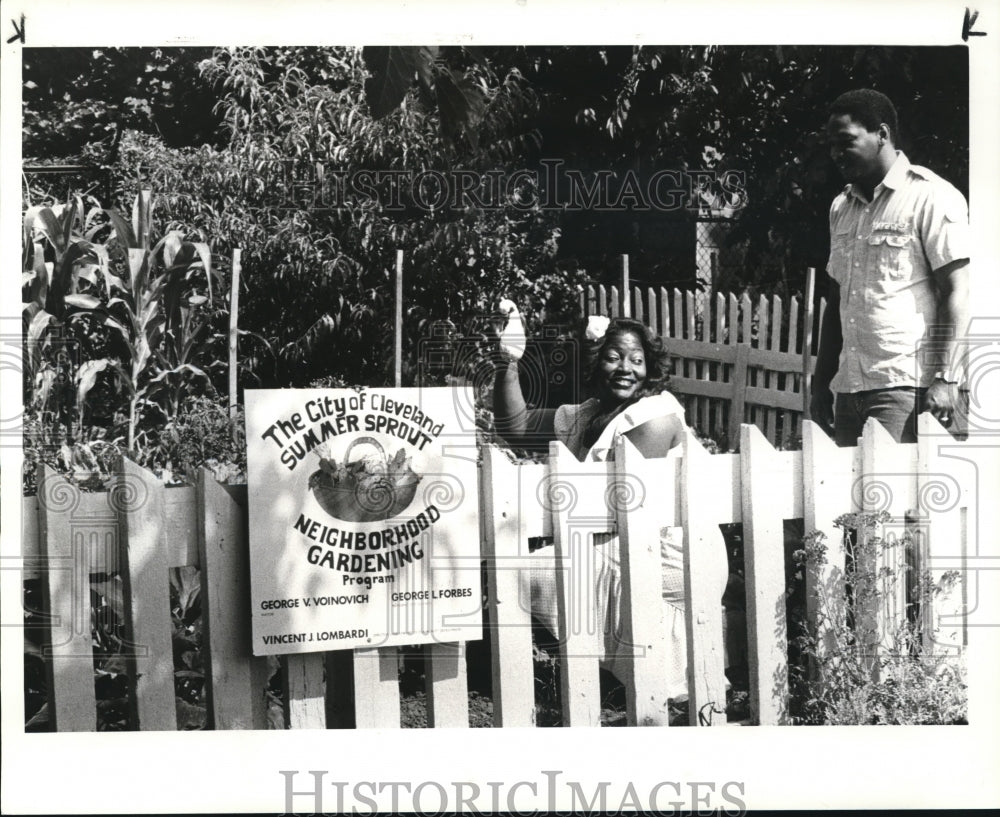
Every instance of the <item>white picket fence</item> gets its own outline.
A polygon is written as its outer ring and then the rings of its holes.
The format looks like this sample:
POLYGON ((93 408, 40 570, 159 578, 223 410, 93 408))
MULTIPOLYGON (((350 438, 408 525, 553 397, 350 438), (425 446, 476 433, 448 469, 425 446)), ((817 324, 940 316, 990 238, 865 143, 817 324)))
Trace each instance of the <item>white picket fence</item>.
MULTIPOLYGON (((803 518, 805 531, 821 530, 829 534, 829 563, 807 580, 841 595, 845 554, 831 522, 844 512, 885 510, 918 541, 921 564, 936 573, 964 567, 978 509, 976 470, 990 450, 952 440, 929 415, 922 415, 918 444, 897 444, 872 420, 856 448, 837 448, 813 423, 804 423, 802 451, 777 451, 752 424, 741 426, 740 453, 711 455, 689 433, 675 455, 646 461, 626 442, 620 443, 614 463, 579 463, 561 444, 553 443, 547 463, 514 462, 498 448, 483 449, 480 485, 482 554, 486 564, 491 650, 494 726, 532 726, 535 710, 530 615, 519 576, 528 565, 528 538, 552 536, 559 566, 562 707, 565 726, 599 725, 600 689, 592 632, 566 624, 571 604, 586 610, 590 584, 575 580, 591 533, 616 532, 621 542, 625 638, 640 651, 625 684, 628 724, 667 726, 667 703, 663 688, 667 657, 660 627, 659 527, 672 524, 684 527, 690 710, 692 724, 726 724, 721 605, 697 580, 708 570, 707 548, 719 547, 721 523, 743 523, 752 723, 789 722, 783 519, 803 518)), ((111 571, 123 575, 129 639, 138 647, 130 668, 133 685, 132 728, 160 730, 177 729, 167 572, 169 567, 191 565, 200 568, 210 728, 266 728, 267 660, 251 656, 246 491, 224 487, 203 470, 198 486, 167 489, 150 474, 128 463, 116 490, 104 494, 82 493, 48 468, 41 471, 39 496, 23 499, 24 577, 41 578, 51 625, 47 650, 49 719, 57 731, 94 731, 96 714, 88 574, 111 571)), ((356 728, 400 726, 400 698, 397 649, 320 652, 284 658, 285 720, 289 728, 330 728, 351 707, 356 728)), ((426 695, 429 727, 469 726, 466 644, 452 642, 427 648, 426 695)), ((965 643, 965 574, 958 589, 923 611, 941 649, 961 650, 965 643)), ((887 625, 905 615, 903 597, 886 598, 876 615, 887 625)))

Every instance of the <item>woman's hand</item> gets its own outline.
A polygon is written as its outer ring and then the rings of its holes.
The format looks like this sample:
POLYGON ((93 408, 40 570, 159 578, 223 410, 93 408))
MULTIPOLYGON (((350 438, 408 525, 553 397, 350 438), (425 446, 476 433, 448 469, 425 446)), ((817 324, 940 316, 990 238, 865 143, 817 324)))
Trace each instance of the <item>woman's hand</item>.
POLYGON ((499 336, 499 349, 503 357, 509 361, 519 361, 524 353, 526 345, 526 339, 523 322, 515 303, 509 299, 504 299, 499 302, 498 311, 507 318, 506 323, 499 336))

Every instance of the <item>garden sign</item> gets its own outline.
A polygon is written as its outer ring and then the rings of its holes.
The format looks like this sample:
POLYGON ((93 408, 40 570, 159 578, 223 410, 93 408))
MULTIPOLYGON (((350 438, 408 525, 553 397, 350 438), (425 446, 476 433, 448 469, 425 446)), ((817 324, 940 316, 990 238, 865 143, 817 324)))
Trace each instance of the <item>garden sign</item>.
POLYGON ((283 389, 246 391, 253 652, 258 655, 480 639, 482 635, 475 428, 467 408, 473 404, 468 390, 451 388, 387 389, 283 389))

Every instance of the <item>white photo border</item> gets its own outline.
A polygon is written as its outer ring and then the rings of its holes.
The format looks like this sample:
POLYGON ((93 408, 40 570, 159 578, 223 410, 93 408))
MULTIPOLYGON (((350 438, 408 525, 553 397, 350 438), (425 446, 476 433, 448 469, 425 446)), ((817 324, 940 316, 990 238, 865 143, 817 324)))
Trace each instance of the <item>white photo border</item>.
MULTIPOLYGON (((740 784, 719 807, 788 808, 982 807, 999 804, 1000 629, 996 625, 970 628, 970 726, 957 727, 812 728, 559 730, 426 730, 374 731, 25 734, 23 726, 23 661, 20 629, 2 627, 3 811, 11 813, 281 812, 285 807, 285 771, 296 771, 295 791, 310 788, 309 770, 326 770, 325 781, 358 781, 439 782, 454 796, 455 783, 503 781, 501 809, 512 784, 522 782, 513 802, 521 812, 570 806, 567 781, 577 781, 588 796, 600 780, 610 782, 608 806, 616 807, 630 782, 641 795, 663 781, 681 783, 684 797, 664 788, 660 803, 681 799, 692 809, 689 783, 740 784), (547 783, 558 770, 558 796, 550 801, 547 783)), ((20 262, 20 44, 15 38, 22 12, 27 45, 34 46, 449 43, 612 44, 652 43, 961 45, 966 2, 710 2, 480 0, 476 3, 356 1, 279 3, 196 0, 123 4, 108 0, 76 4, 43 0, 12 0, 0 12, 2 112, 0 123, 0 263, 7 272, 2 307, 3 328, 20 327, 13 271, 20 262)), ((973 305, 977 315, 999 332, 1000 198, 1000 115, 995 82, 1000 73, 1000 2, 980 2, 974 30, 988 35, 969 38, 971 131, 970 207, 975 241, 973 305)), ((2 447, 2 621, 20 618, 20 551, 20 452, 2 447)), ((996 572, 979 575, 982 620, 999 622, 996 572)), ((0 417, 20 413, 20 377, 4 369, 0 417)), ((980 555, 1000 560, 1000 540, 995 526, 980 544, 980 555)), ((326 788, 325 810, 336 810, 336 788, 326 788)), ((996 482, 983 487, 983 496, 1000 496, 996 482)), ((308 810, 309 798, 296 797, 296 810, 308 810)), ((429 790, 425 802, 436 807, 438 798, 429 790)), ((375 798, 388 809, 388 790, 375 798)), ((346 800, 364 813, 365 802, 346 800)), ((490 810, 486 793, 478 808, 490 810)))

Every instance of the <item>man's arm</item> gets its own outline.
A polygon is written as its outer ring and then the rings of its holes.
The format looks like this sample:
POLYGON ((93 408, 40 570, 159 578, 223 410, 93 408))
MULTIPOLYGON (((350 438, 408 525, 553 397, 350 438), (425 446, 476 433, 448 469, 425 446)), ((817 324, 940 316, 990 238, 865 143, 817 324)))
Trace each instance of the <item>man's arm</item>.
POLYGON ((838 369, 840 352, 843 344, 840 316, 839 293, 839 285, 830 279, 827 303, 820 332, 816 366, 812 381, 810 408, 812 420, 820 425, 827 434, 833 435, 833 396, 829 386, 838 369))
POLYGON ((946 379, 935 379, 925 393, 922 409, 930 412, 945 425, 950 425, 958 405, 958 384, 964 382, 964 369, 966 362, 957 353, 961 339, 967 334, 969 317, 968 289, 969 271, 969 259, 958 259, 934 271, 933 275, 937 298, 936 322, 929 335, 929 349, 925 359, 925 368, 932 367, 935 372, 947 373, 946 379))

